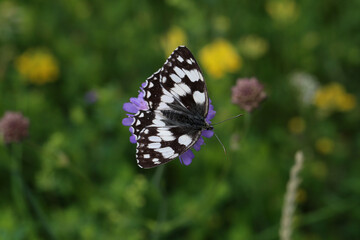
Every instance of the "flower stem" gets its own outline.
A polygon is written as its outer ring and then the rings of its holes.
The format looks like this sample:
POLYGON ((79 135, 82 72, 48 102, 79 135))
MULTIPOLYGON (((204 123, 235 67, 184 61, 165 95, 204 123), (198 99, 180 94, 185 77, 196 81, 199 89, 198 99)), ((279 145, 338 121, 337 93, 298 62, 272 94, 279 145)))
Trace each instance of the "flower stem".
POLYGON ((245 137, 248 133, 250 129, 251 121, 251 114, 250 112, 245 114, 244 115, 244 136, 242 137, 245 137))
POLYGON ((24 194, 24 189, 21 171, 22 167, 21 159, 22 153, 22 145, 20 144, 12 144, 8 147, 10 148, 11 172, 11 190, 13 199, 15 206, 15 208, 19 218, 20 219, 25 222, 24 223, 24 224, 28 222, 29 218, 29 212, 27 206, 26 200, 24 194))
POLYGON ((45 217, 44 211, 41 208, 35 197, 33 195, 31 191, 26 185, 22 177, 22 144, 12 144, 8 147, 10 147, 11 172, 11 189, 12 195, 16 208, 19 219, 24 222, 22 224, 27 228, 32 229, 29 231, 34 231, 36 227, 31 212, 35 213, 41 224, 43 232, 42 234, 48 239, 55 239, 54 235, 50 229, 45 217))
POLYGON ((158 167, 157 168, 155 174, 153 178, 153 183, 158 190, 161 196, 161 200, 159 206, 157 220, 157 224, 154 231, 152 235, 152 240, 156 240, 160 238, 160 233, 162 230, 161 226, 163 222, 164 222, 166 218, 167 208, 167 200, 164 192, 161 186, 161 180, 165 167, 166 166, 162 165, 158 167))
POLYGON ((39 203, 29 188, 24 184, 24 190, 28 200, 32 208, 40 222, 43 228, 44 233, 43 233, 47 240, 48 239, 56 239, 56 238, 50 227, 46 218, 46 215, 41 207, 39 203))

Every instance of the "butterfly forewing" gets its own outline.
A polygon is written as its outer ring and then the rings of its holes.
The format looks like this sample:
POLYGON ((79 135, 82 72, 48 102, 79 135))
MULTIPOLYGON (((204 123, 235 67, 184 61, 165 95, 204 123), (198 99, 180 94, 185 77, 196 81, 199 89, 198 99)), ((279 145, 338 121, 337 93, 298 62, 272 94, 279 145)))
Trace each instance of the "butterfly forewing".
POLYGON ((135 119, 132 125, 137 141, 137 145, 136 156, 138 165, 143 168, 151 168, 167 162, 181 155, 194 145, 201 135, 201 131, 198 127, 207 115, 209 103, 206 87, 201 71, 195 59, 191 53, 186 47, 179 46, 171 55, 160 70, 147 79, 144 88, 144 100, 148 103, 149 109, 145 111, 139 111, 134 117, 135 119))
POLYGON ((180 101, 186 108, 195 111, 201 115, 206 116, 208 109, 208 100, 206 86, 199 66, 190 51, 185 47, 178 47, 167 60, 161 70, 161 85, 180 101))

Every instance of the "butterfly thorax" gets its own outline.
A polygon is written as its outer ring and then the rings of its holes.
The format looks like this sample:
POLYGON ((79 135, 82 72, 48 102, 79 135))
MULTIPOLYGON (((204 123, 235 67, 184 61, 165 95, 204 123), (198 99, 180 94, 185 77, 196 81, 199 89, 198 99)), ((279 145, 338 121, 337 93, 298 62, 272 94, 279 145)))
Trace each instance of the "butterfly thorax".
POLYGON ((212 130, 213 128, 211 125, 206 122, 205 117, 198 113, 189 113, 174 111, 168 110, 164 110, 162 111, 161 111, 165 119, 164 120, 165 123, 170 126, 173 125, 178 126, 196 131, 208 130, 212 130))

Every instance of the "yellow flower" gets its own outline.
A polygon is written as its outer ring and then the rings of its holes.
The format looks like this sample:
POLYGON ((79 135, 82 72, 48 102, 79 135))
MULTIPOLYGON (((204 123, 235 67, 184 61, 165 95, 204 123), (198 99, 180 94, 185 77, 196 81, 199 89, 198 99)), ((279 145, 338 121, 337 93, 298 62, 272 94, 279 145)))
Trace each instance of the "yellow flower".
POLYGON ((349 111, 355 108, 356 104, 356 99, 354 95, 346 93, 341 96, 340 97, 338 100, 338 109, 341 111, 349 111))
POLYGON ((176 26, 174 26, 168 31, 166 35, 162 37, 161 42, 163 48, 166 56, 168 56, 180 45, 186 45, 187 39, 186 33, 180 28, 176 26))
POLYGON ((225 73, 230 72, 235 72, 241 68, 242 64, 242 59, 237 53, 234 47, 227 41, 223 39, 218 39, 212 43, 202 48, 199 55, 201 63, 206 71, 215 78, 219 78, 223 77, 225 73))
POLYGON ((315 146, 317 151, 323 154, 329 154, 333 152, 334 148, 334 143, 331 139, 326 137, 322 137, 316 141, 315 146))
POLYGON ((242 54, 243 54, 248 57, 253 59, 257 59, 261 57, 267 52, 268 48, 268 42, 264 39, 255 35, 249 35, 240 39, 239 44, 240 49, 242 54))
POLYGON ((299 10, 297 5, 295 1, 289 0, 271 0, 266 3, 266 10, 270 16, 271 17, 276 21, 282 23, 289 23, 297 19, 299 10))
POLYGON ((316 94, 315 95, 314 104, 320 109, 326 111, 332 111, 336 110, 341 111, 349 111, 355 108, 356 104, 356 99, 354 95, 347 93, 346 92, 343 86, 337 83, 332 83, 328 85, 317 90, 316 94))
POLYGON ((306 124, 303 118, 299 117, 294 117, 290 119, 288 123, 288 127, 291 133, 295 134, 299 134, 303 132, 305 130, 306 126, 306 124))
POLYGON ((15 64, 17 69, 22 76, 30 82, 36 84, 40 85, 45 83, 54 81, 57 79, 59 72, 59 68, 56 59, 48 51, 40 49, 30 49, 18 57, 15 64))

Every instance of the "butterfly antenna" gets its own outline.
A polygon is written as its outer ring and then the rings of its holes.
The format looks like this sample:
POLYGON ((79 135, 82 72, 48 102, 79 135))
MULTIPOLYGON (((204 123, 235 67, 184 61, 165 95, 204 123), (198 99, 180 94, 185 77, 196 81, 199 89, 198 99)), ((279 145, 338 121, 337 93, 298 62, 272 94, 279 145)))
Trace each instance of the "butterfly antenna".
MULTIPOLYGON (((230 120, 237 118, 241 116, 243 116, 243 114, 239 114, 235 116, 224 120, 217 123, 212 124, 212 126, 217 125, 219 124, 227 121, 230 120)), ((216 137, 216 134, 215 135, 216 137)))
POLYGON ((227 154, 226 149, 224 145, 219 138, 215 132, 214 133, 214 134, 217 139, 221 145, 224 151, 226 158, 227 160, 227 154))
POLYGON ((214 134, 217 140, 218 140, 222 147, 225 154, 225 160, 226 160, 223 166, 223 168, 220 174, 219 179, 220 180, 224 179, 228 172, 229 168, 231 164, 227 155, 227 153, 226 149, 224 145, 219 138, 215 132, 214 133, 214 134))

